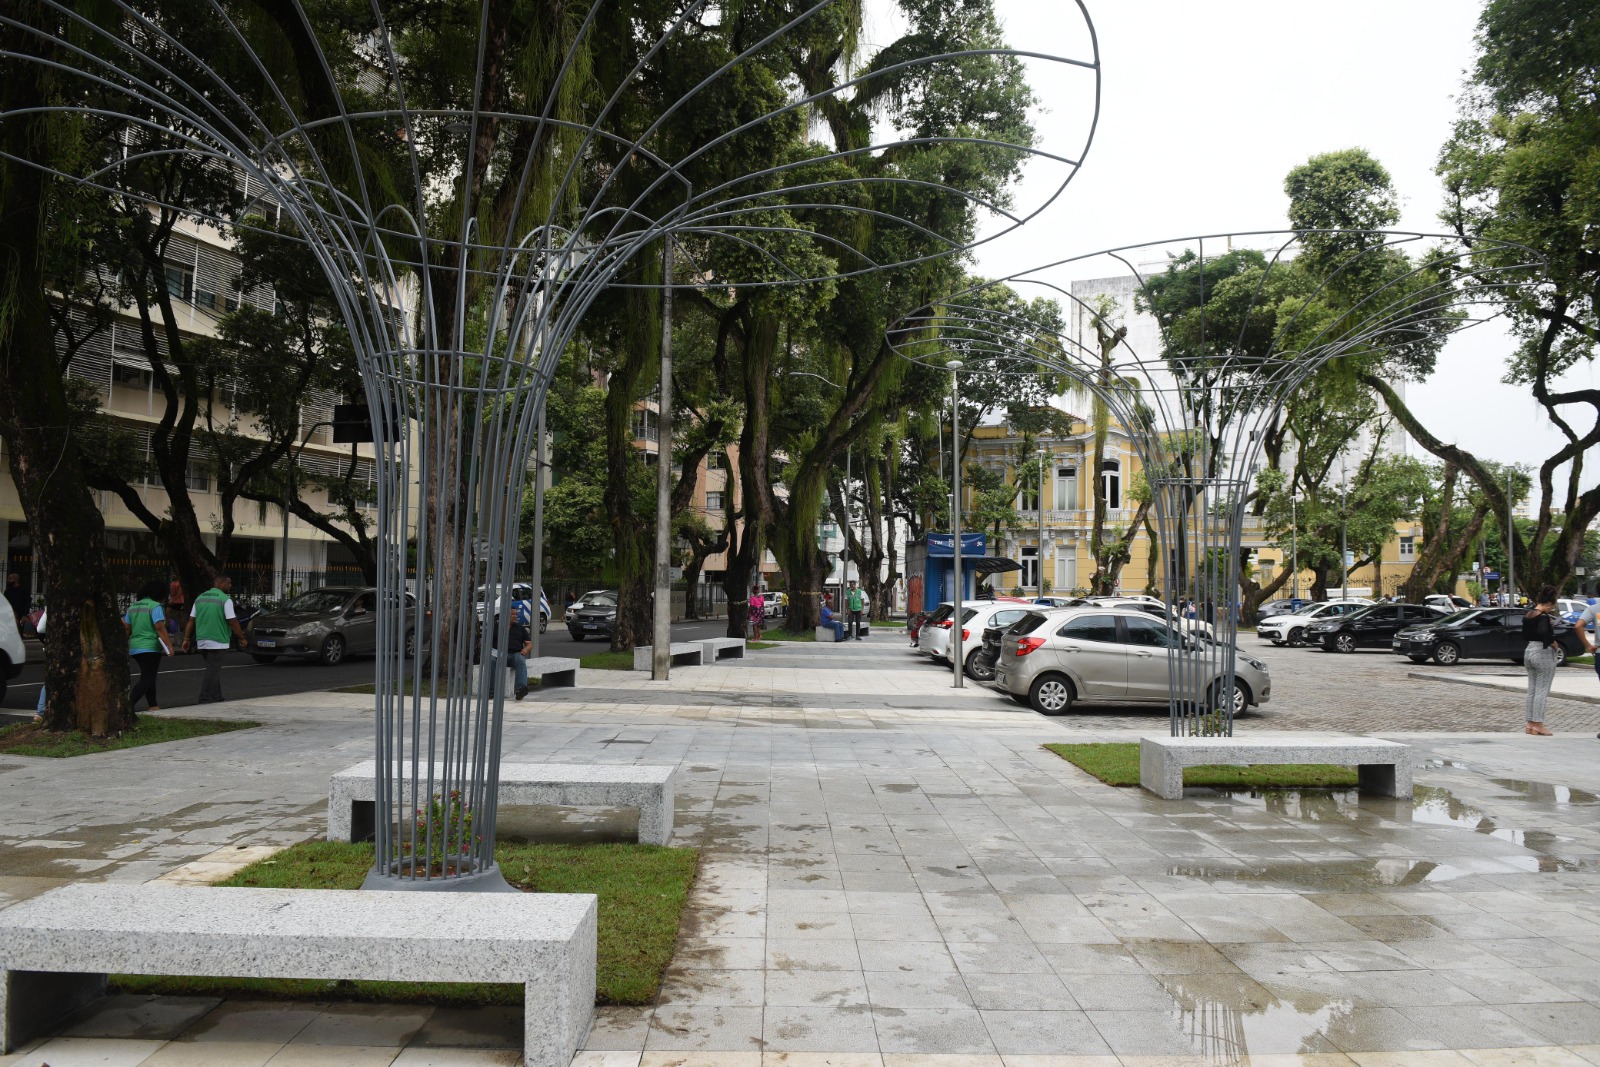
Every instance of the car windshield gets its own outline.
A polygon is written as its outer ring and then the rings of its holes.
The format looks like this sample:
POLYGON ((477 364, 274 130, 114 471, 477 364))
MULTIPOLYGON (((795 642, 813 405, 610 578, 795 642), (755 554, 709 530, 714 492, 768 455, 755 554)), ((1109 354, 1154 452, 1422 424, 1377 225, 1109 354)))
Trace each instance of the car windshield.
POLYGON ((349 591, 316 590, 299 595, 287 604, 285 610, 298 613, 310 613, 325 614, 340 611, 351 597, 349 591))
POLYGON ((930 623, 936 623, 941 621, 950 616, 953 609, 951 604, 941 604, 929 615, 925 622, 930 623))
POLYGON ((1371 614, 1375 611, 1377 605, 1369 605, 1356 608, 1343 615, 1343 619, 1352 621, 1362 619, 1371 614))
POLYGON ((1011 627, 1009 632, 1019 635, 1031 633, 1043 625, 1048 616, 1039 612, 1029 612, 1020 619, 1011 627))
POLYGON ((583 600, 583 606, 587 608, 602 607, 615 607, 617 603, 616 595, 609 592, 602 592, 589 595, 583 600))
POLYGON ((1464 610, 1459 610, 1438 619, 1430 620, 1435 624, 1454 623, 1458 623, 1466 621, 1480 614, 1480 609, 1468 609, 1464 610))

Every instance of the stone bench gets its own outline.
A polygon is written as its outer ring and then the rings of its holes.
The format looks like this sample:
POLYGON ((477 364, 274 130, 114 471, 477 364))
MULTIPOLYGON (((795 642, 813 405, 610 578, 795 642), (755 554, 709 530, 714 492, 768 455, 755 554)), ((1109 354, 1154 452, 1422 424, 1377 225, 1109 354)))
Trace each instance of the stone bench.
POLYGON ((702 640, 698 643, 702 646, 704 662, 712 663, 721 658, 744 658, 746 649, 746 641, 742 638, 721 637, 702 640))
POLYGON ((1412 796, 1412 762, 1410 746, 1374 738, 1354 737, 1322 738, 1289 734, 1276 736, 1222 737, 1191 737, 1145 736, 1140 739, 1140 785, 1166 801, 1183 798, 1183 768, 1201 765, 1327 764, 1357 767, 1360 792, 1407 799, 1412 796))
MULTIPOLYGON (((667 845, 672 835, 675 815, 674 766, 657 765, 527 764, 505 763, 500 766, 498 800, 500 807, 525 805, 631 807, 639 809, 638 841, 648 844, 667 845)), ((372 837, 375 830, 376 762, 364 761, 337 773, 330 778, 326 837, 332 841, 360 841, 372 837)), ((400 801, 407 810, 415 806, 408 795, 400 801)))
MULTIPOLYGON (((814 640, 819 643, 834 643, 842 638, 837 638, 832 627, 818 625, 814 631, 814 640)), ((848 639, 847 632, 843 639, 848 639)))
POLYGON ((522 984, 525 991, 524 1063, 531 1067, 566 1067, 587 1036, 594 1013, 597 897, 587 894, 475 893, 261 889, 79 883, 57 889, 0 912, 0 1054, 12 1051, 104 993, 109 974, 298 979, 522 984))
MULTIPOLYGON (((672 642, 669 646, 670 663, 674 666, 699 666, 705 663, 706 651, 703 642, 672 642)), ((652 669, 652 660, 653 646, 636 646, 633 650, 633 671, 648 671, 652 669)))
POLYGON ((530 677, 540 677, 542 688, 562 687, 576 687, 581 661, 575 658, 557 657, 536 657, 527 659, 527 669, 530 677))

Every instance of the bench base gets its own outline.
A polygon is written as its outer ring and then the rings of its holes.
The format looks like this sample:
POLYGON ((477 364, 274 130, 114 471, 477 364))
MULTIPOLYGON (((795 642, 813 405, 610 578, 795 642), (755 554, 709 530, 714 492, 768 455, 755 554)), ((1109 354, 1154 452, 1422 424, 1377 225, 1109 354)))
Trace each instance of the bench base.
MULTIPOLYGON (((671 666, 702 666, 706 661, 706 650, 703 642, 674 642, 668 647, 671 666)), ((650 671, 652 667, 653 646, 636 646, 633 650, 633 671, 650 671)))
POLYGON ((1351 737, 1323 738, 1301 735, 1251 736, 1242 738, 1226 737, 1177 738, 1168 736, 1147 736, 1140 739, 1140 786, 1164 800, 1182 800, 1184 767, 1217 764, 1223 765, 1326 764, 1357 767, 1359 791, 1367 794, 1408 799, 1413 794, 1411 750, 1409 746, 1374 738, 1351 737))

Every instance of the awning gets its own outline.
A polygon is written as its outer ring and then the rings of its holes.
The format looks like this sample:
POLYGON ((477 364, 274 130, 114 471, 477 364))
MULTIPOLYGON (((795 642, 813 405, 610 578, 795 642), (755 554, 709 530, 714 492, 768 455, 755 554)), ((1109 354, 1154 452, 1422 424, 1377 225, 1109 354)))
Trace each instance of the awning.
POLYGON ((1002 573, 1022 570, 1021 564, 1008 558, 998 557, 981 556, 972 558, 975 574, 982 575, 1002 573))

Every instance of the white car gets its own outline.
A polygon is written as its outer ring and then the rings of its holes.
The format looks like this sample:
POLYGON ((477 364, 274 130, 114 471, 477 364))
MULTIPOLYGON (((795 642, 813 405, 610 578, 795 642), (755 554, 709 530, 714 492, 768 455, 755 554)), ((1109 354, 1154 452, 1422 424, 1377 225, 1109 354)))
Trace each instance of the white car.
POLYGON ((26 662, 25 648, 14 618, 7 604, 0 612, 0 701, 4 698, 8 682, 21 672, 26 662))
POLYGON ((1350 598, 1313 604, 1295 614, 1273 616, 1258 622, 1257 631, 1259 639, 1268 640, 1275 644, 1297 646, 1301 644, 1308 629, 1315 622, 1327 621, 1370 605, 1373 601, 1363 598, 1350 598))
MULTIPOLYGON (((519 581, 512 584, 512 600, 532 603, 534 590, 531 584, 519 581)), ((538 630, 541 635, 546 632, 550 616, 550 607, 547 599, 541 591, 539 598, 539 612, 538 630)), ((490 589, 488 585, 480 585, 476 591, 476 611, 480 621, 487 611, 490 589)), ((500 613, 502 600, 497 596, 494 600, 493 608, 496 614, 500 613)))
POLYGON ((1442 594, 1433 594, 1425 597, 1423 603, 1429 606, 1438 607, 1450 612, 1467 609, 1474 606, 1468 599, 1457 596, 1442 594))
MULTIPOLYGON (((917 650, 938 662, 948 663, 953 625, 953 606, 951 602, 942 602, 923 624, 918 635, 917 650)), ((962 620, 967 636, 963 636, 963 656, 981 646, 981 627, 973 629, 970 621, 979 610, 993 607, 996 602, 987 600, 969 600, 962 603, 962 620)))
MULTIPOLYGON (((1164 603, 1157 598, 1141 595, 1129 597, 1096 597, 1091 600, 1091 606, 1114 608, 1126 608, 1143 611, 1157 618, 1172 621, 1172 617, 1164 603)), ((1193 619, 1185 617, 1178 621, 1182 628, 1190 632, 1199 634, 1209 640, 1215 641, 1214 626, 1202 619, 1193 619)))

